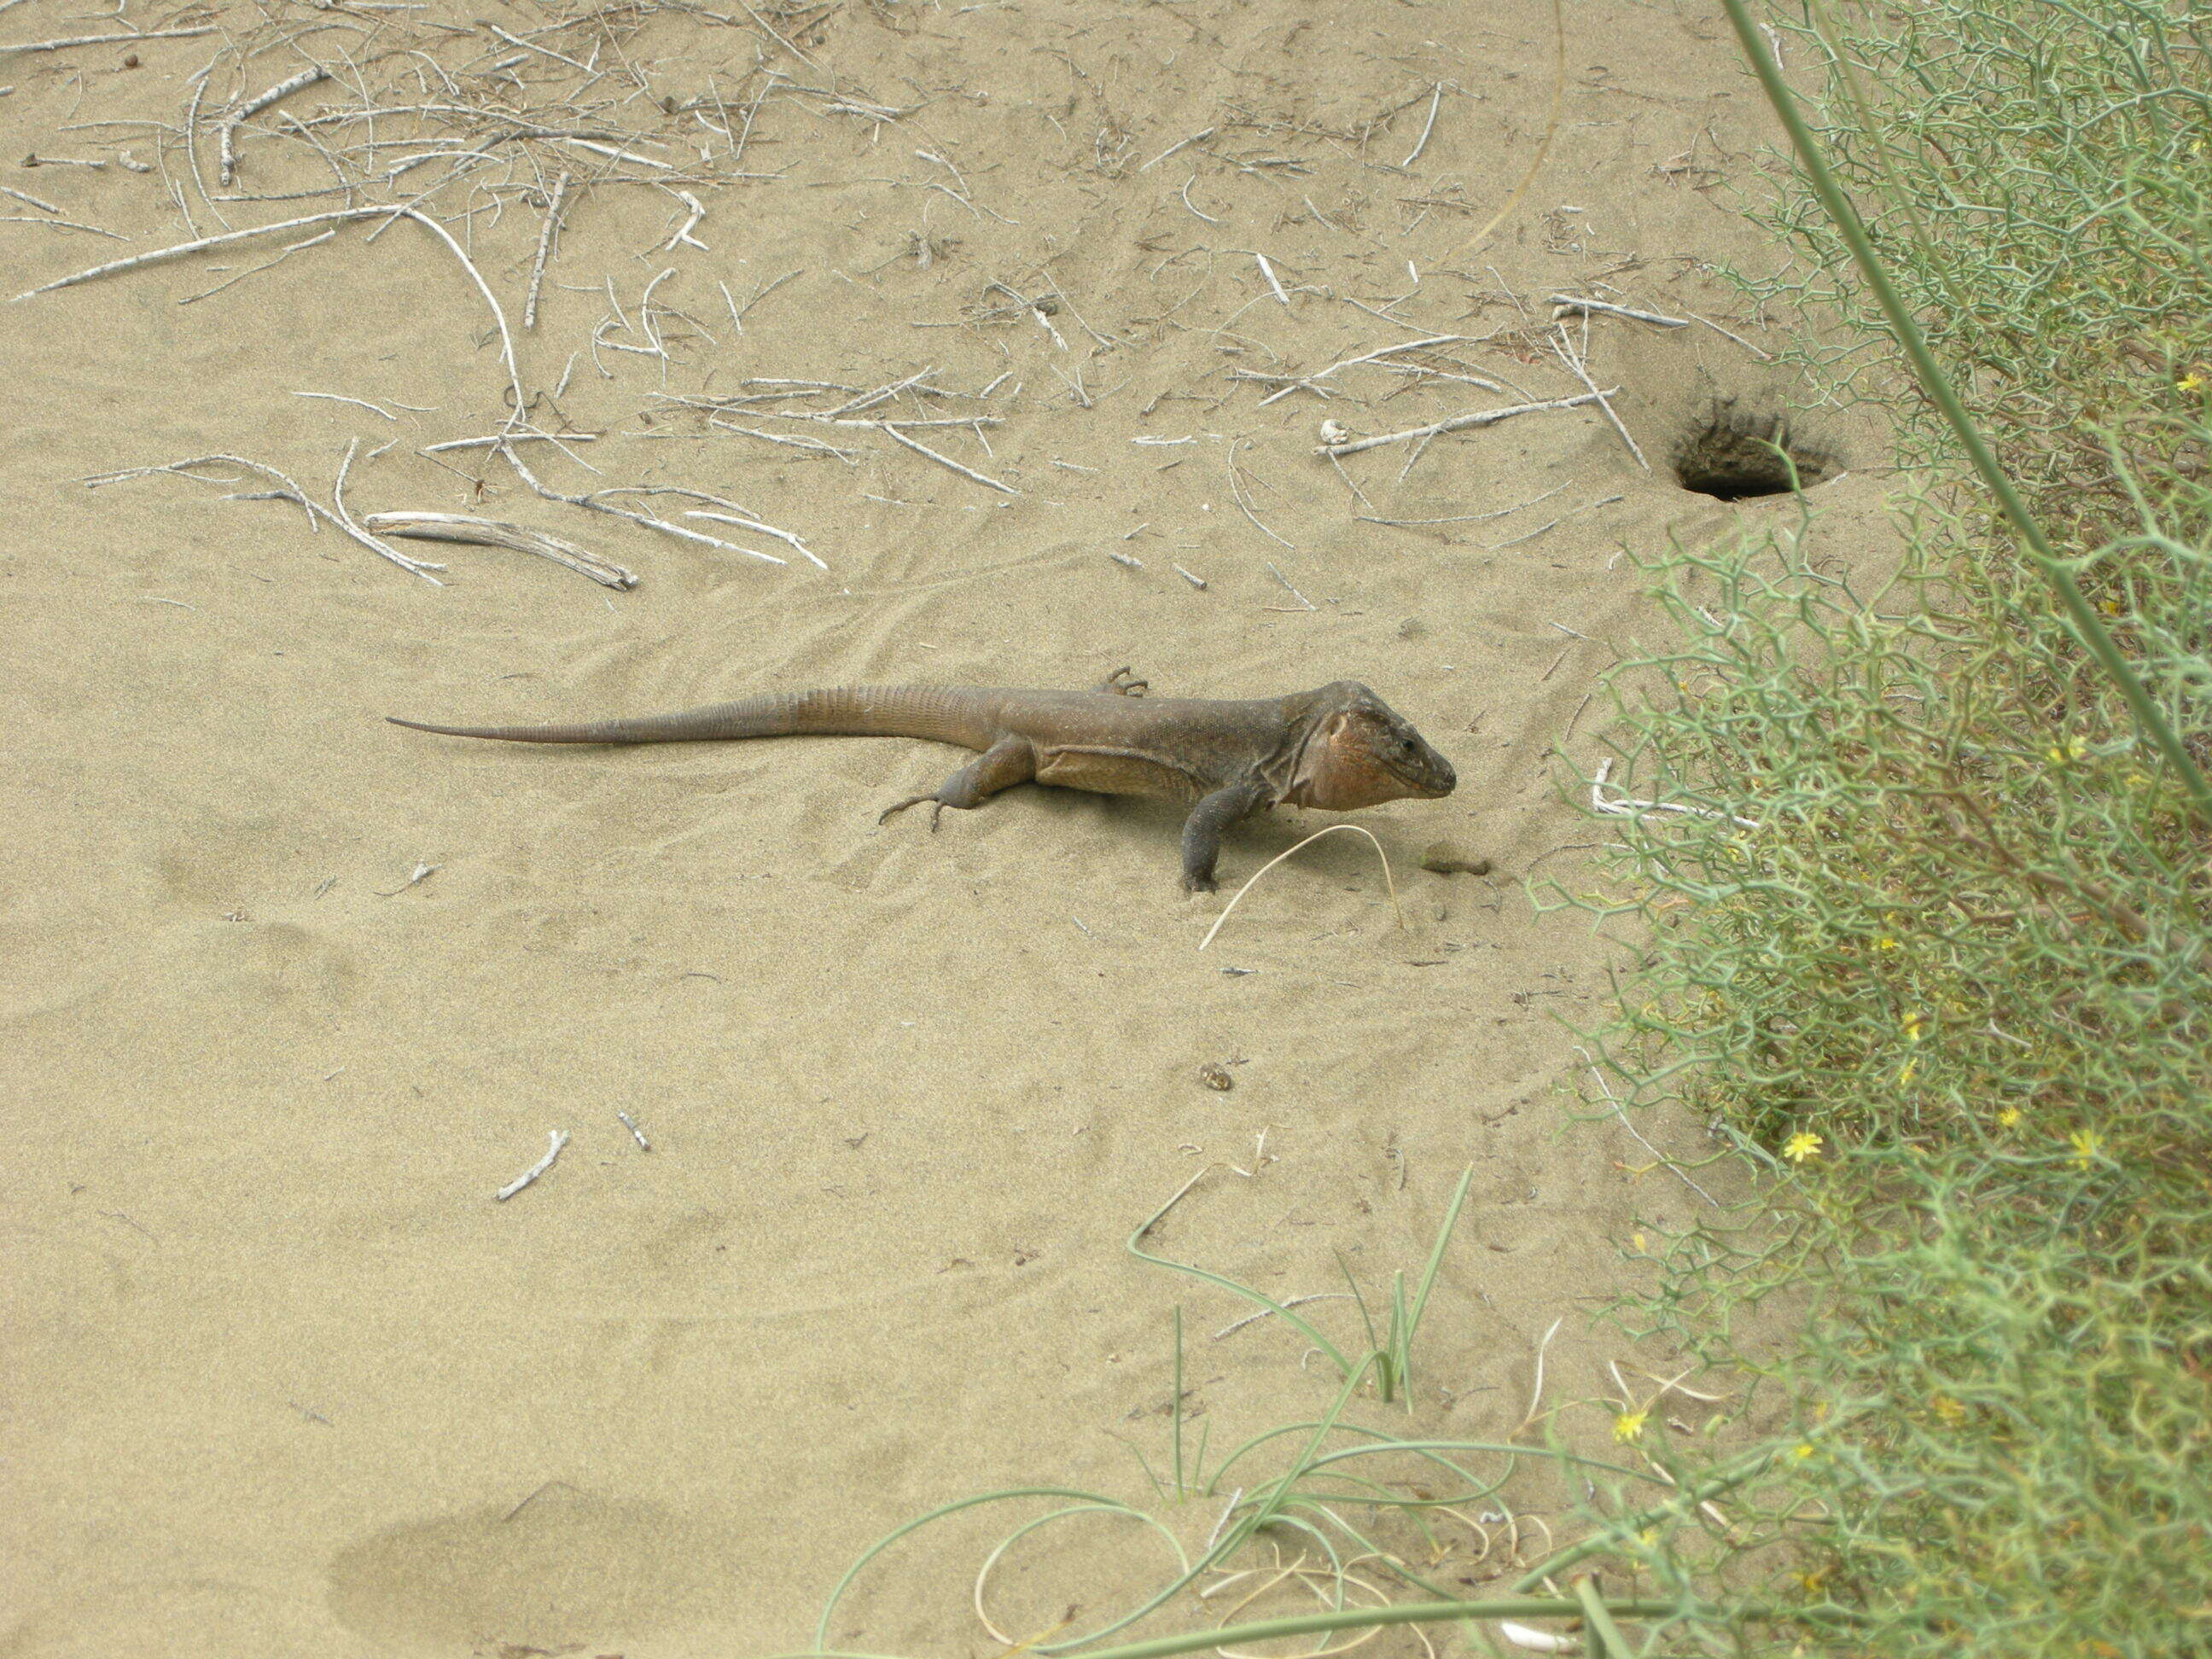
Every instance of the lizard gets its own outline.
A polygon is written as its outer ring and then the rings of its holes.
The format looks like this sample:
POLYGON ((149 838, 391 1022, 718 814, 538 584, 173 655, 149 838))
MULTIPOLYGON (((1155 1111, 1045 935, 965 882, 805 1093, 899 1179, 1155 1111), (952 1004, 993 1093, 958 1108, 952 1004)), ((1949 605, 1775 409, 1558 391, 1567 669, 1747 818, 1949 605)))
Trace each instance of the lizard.
POLYGON ((929 739, 979 751, 934 791, 896 802, 877 821, 928 802, 933 831, 945 808, 972 810, 1007 787, 1026 782, 1191 803, 1181 838, 1182 882, 1188 891, 1213 891, 1223 833, 1244 816, 1279 804, 1342 811, 1401 799, 1447 797, 1457 781, 1452 766, 1364 684, 1346 679, 1285 696, 1245 700, 1156 697, 1123 666, 1094 690, 929 686, 849 687, 760 695, 672 714, 544 726, 453 726, 387 717, 396 725, 440 734, 528 743, 621 744, 800 735, 896 736, 929 739))

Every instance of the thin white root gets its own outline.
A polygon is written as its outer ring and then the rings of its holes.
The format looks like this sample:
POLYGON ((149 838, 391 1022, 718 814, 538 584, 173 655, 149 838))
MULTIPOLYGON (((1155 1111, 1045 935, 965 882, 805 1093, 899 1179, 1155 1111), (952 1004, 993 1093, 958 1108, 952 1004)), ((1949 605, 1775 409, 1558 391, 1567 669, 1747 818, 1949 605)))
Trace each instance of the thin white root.
POLYGON ((1601 760, 1591 784, 1590 799, 1593 811, 1601 814, 1637 818, 1659 812, 1683 813, 1717 820, 1723 819, 1748 830, 1761 829, 1761 822, 1680 803, 1664 803, 1620 797, 1608 799, 1601 793, 1613 763, 1610 756, 1601 760))
POLYGON ((549 559, 606 586, 624 590, 635 587, 638 579, 634 573, 572 543, 550 534, 514 524, 468 515, 445 513, 399 511, 368 514, 362 521, 366 529, 407 538, 500 547, 549 559))
POLYGON ((1619 386, 1602 392, 1595 391, 1565 398, 1507 406, 1504 408, 1469 412, 1419 428, 1371 437, 1317 446, 1315 453, 1333 457, 1347 456, 1395 442, 1424 440, 1449 433, 1489 426, 1513 417, 1534 412, 1569 410, 1601 402, 1604 398, 1618 393, 1619 386))
POLYGON ((1372 833, 1360 825, 1340 823, 1328 826, 1305 837, 1271 860, 1251 876, 1217 917, 1198 949, 1201 951, 1207 948, 1242 900, 1261 878, 1279 864, 1306 846, 1328 834, 1346 831, 1364 836, 1374 846, 1381 860, 1393 907, 1401 930, 1407 926, 1402 908, 1400 903, 1386 852, 1372 833))
POLYGON ((569 1139, 568 1132, 556 1130, 549 1133, 549 1146, 547 1152, 532 1167, 495 1194, 495 1201, 504 1201, 514 1196, 537 1180, 551 1167, 569 1139))

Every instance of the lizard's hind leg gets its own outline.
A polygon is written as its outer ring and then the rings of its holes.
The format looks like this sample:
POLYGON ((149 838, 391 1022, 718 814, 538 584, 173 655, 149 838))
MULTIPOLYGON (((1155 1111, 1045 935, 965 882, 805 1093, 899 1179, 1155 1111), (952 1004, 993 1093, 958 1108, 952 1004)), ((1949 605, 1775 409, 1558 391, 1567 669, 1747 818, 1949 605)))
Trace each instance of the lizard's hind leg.
POLYGON ((994 794, 1019 783, 1032 781, 1036 773, 1036 754, 1028 738, 1010 735, 1000 738, 974 761, 957 770, 933 793, 914 796, 893 805, 879 814, 878 823, 913 805, 927 802, 933 805, 931 825, 933 833, 945 807, 970 811, 994 794))

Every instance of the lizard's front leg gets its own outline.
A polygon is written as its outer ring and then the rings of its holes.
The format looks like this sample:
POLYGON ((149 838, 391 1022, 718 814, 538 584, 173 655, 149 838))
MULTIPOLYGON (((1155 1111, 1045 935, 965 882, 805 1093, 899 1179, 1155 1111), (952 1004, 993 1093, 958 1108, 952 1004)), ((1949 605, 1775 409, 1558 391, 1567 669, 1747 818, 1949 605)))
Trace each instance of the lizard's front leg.
POLYGON ((1249 779, 1225 787, 1201 798, 1187 817, 1182 837, 1182 884, 1188 892, 1211 891, 1216 889, 1215 870, 1224 832, 1234 823, 1269 803, 1271 793, 1262 780, 1249 779))
POLYGON ((914 796, 893 805, 879 814, 878 823, 911 806, 926 801, 933 804, 931 826, 933 832, 945 807, 970 811, 994 794, 1014 785, 1032 781, 1036 771, 1035 751, 1028 738, 1007 734, 1000 738, 976 759, 952 774, 933 793, 914 796))
POLYGON ((1129 666, 1124 665, 1114 671, 1100 687, 1100 690, 1133 697, 1146 695, 1149 687, 1149 682, 1131 678, 1133 671, 1129 666))

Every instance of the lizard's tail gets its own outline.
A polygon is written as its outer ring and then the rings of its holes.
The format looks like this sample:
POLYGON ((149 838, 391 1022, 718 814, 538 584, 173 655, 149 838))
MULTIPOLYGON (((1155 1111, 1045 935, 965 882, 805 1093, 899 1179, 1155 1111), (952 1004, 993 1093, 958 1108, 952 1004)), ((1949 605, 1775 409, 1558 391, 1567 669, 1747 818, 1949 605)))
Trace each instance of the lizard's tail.
POLYGON ((857 687, 763 695, 666 714, 543 726, 459 727, 387 717, 393 724, 439 734, 520 742, 554 744, 632 744, 732 739, 801 734, 909 737, 947 743, 980 750, 988 748, 997 731, 997 694, 973 690, 931 687, 857 687))

